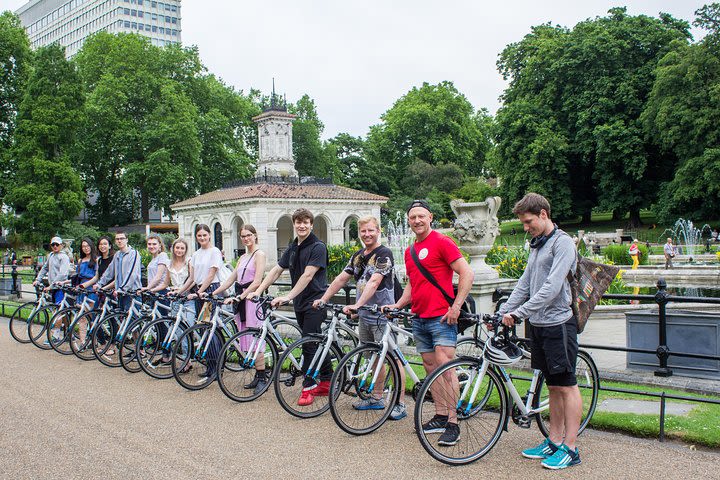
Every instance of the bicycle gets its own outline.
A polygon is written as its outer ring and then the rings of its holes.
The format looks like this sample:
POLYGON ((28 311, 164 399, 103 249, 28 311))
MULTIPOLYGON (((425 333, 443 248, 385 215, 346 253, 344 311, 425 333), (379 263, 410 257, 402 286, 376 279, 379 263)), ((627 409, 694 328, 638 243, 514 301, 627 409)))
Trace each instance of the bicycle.
MULTIPOLYGON (((308 335, 290 345, 278 360, 279 367, 273 381, 275 394, 280 404, 288 413, 299 418, 310 418, 318 416, 327 411, 330 407, 328 399, 329 389, 325 391, 318 381, 329 381, 343 355, 343 347, 356 346, 358 339, 357 334, 352 328, 340 322, 340 316, 345 305, 327 303, 323 307, 332 310, 332 316, 327 326, 321 332, 308 335), (300 405, 298 400, 305 387, 316 385, 316 393, 309 404, 300 405)), ((345 381, 342 373, 338 381, 345 381)))
MULTIPOLYGON (((29 318, 27 326, 29 339, 35 346, 43 350, 50 350, 52 347, 49 341, 43 340, 43 336, 46 336, 46 331, 51 330, 50 325, 55 323, 53 318, 58 311, 68 308, 72 305, 71 301, 76 297, 70 294, 65 294, 59 306, 48 299, 42 307, 38 308, 34 314, 29 318)), ((56 283, 50 286, 51 289, 56 290, 65 288, 62 284, 56 283)))
POLYGON ((83 295, 83 299, 80 305, 74 302, 74 304, 56 311, 50 321, 50 325, 59 327, 45 329, 47 342, 55 351, 63 355, 72 355, 73 353, 70 340, 74 333, 74 329, 73 325, 78 316, 83 313, 90 311, 90 305, 92 301, 88 295, 95 292, 91 290, 75 287, 65 286, 60 289, 65 292, 65 296, 77 300, 79 295, 83 295), (54 329, 60 335, 53 334, 54 329))
MULTIPOLYGON (((360 309, 388 317, 381 341, 362 344, 342 358, 330 385, 330 411, 337 425, 346 432, 353 435, 363 435, 371 433, 381 427, 388 419, 394 406, 399 402, 401 390, 407 387, 402 381, 400 367, 405 370, 413 385, 411 392, 412 399, 416 399, 422 382, 401 350, 396 339, 398 335, 409 340, 415 340, 408 322, 414 318, 415 314, 402 310, 389 310, 381 314, 379 306, 364 306, 360 309), (360 402, 366 402, 370 400, 376 400, 367 408, 360 407, 360 402), (345 372, 344 383, 340 383, 336 372, 345 372), (405 324, 404 328, 396 324, 396 320, 403 320, 405 324)), ((468 351, 475 345, 474 338, 464 338, 457 341, 456 353, 468 351)))
POLYGON ((260 397, 268 390, 277 371, 278 359, 290 346, 294 342, 302 337, 301 330, 297 323, 280 314, 271 305, 273 296, 265 296, 252 300, 257 302, 257 317, 264 322, 259 328, 249 328, 236 334, 226 342, 220 354, 220 364, 218 368, 218 384, 227 397, 238 402, 248 402, 260 397))
MULTIPOLYGON (((142 352, 134 357, 137 361, 138 367, 151 377, 158 379, 168 379, 173 377, 171 362, 172 349, 184 331, 190 327, 185 318, 185 298, 165 296, 156 296, 157 299, 169 299, 178 304, 178 310, 174 317, 167 315, 156 318, 153 314, 153 319, 145 324, 139 332, 135 346, 135 352, 142 352)), ((155 306, 169 309, 169 313, 173 309, 172 305, 167 307, 159 303, 155 306)))
POLYGON ((92 337, 92 348, 95 355, 100 362, 109 367, 115 368, 121 366, 121 362, 120 349, 126 339, 126 335, 129 326, 134 319, 142 317, 148 311, 142 301, 136 299, 132 294, 121 291, 116 291, 118 297, 132 297, 130 306, 127 312, 121 311, 114 312, 104 318, 93 332, 92 337))
POLYGON ((31 342, 29 334, 29 319, 35 315, 41 308, 48 304, 50 300, 48 292, 44 292, 42 285, 36 285, 35 290, 36 300, 24 303, 18 306, 9 319, 9 330, 11 335, 17 342, 25 344, 31 342))
POLYGON ((121 366, 129 373, 138 373, 142 368, 143 361, 147 355, 147 351, 139 343, 142 337, 141 332, 151 323, 164 317, 160 314, 163 309, 167 315, 170 311, 172 306, 161 303, 161 300, 165 300, 169 297, 155 293, 149 292, 142 292, 141 297, 143 305, 141 311, 142 315, 129 324, 123 340, 120 344, 118 352, 121 366), (148 301, 152 301, 152 308, 148 306, 148 301))
POLYGON ((189 390, 199 390, 208 386, 216 379, 220 352, 227 339, 232 338, 236 333, 233 313, 227 311, 222 308, 224 297, 208 296, 203 299, 212 305, 213 311, 210 321, 197 323, 183 332, 178 339, 172 351, 171 363, 173 375, 177 382, 183 387, 189 390), (198 371, 202 367, 204 371, 198 371))
MULTIPOLYGON (((73 333, 70 339, 70 346, 73 353, 80 359, 86 361, 92 360, 97 358, 92 348, 92 340, 94 333, 105 318, 114 313, 121 313, 117 306, 117 302, 110 296, 98 292, 98 300, 95 305, 102 301, 102 307, 93 309, 78 316, 70 326, 70 331, 73 333), (84 332, 84 336, 80 333, 84 332)), ((106 339, 101 338, 102 342, 106 339)))
MULTIPOLYGON (((507 367, 529 357, 529 352, 520 349, 521 357, 507 361, 499 361, 492 352, 493 339, 503 342, 511 342, 516 338, 512 329, 504 326, 500 334, 502 315, 474 315, 476 321, 482 320, 492 326, 493 335, 491 340, 483 343, 481 357, 463 357, 442 365, 431 374, 421 388, 415 408, 415 428, 422 447, 436 460, 451 465, 461 465, 474 462, 489 452, 498 441, 503 430, 507 430, 510 418, 521 428, 530 428, 533 420, 537 422, 541 432, 547 437, 549 428, 548 419, 549 402, 543 387, 545 382, 542 373, 534 369, 526 396, 520 396, 507 367), (459 442, 451 446, 438 444, 437 437, 423 431, 423 425, 438 413, 435 406, 443 404, 453 406, 454 410, 447 412, 456 414, 461 434, 459 442), (446 386, 457 378, 458 389, 454 392, 446 386)), ((587 352, 580 350, 575 373, 581 393, 589 399, 580 424, 579 434, 585 429, 595 410, 599 388, 599 376, 594 362, 587 352)))

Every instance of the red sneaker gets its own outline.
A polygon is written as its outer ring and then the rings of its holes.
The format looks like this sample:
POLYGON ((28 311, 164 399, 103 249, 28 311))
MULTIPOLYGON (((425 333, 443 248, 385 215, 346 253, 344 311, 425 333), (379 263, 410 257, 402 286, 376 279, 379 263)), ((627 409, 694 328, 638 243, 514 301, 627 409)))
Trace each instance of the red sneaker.
POLYGON ((297 406, 308 406, 312 404, 314 400, 314 391, 318 388, 314 388, 310 390, 303 390, 297 402, 297 406))
POLYGON ((315 396, 327 396, 329 395, 330 385, 330 381, 319 381, 316 388, 312 391, 312 395, 315 396))

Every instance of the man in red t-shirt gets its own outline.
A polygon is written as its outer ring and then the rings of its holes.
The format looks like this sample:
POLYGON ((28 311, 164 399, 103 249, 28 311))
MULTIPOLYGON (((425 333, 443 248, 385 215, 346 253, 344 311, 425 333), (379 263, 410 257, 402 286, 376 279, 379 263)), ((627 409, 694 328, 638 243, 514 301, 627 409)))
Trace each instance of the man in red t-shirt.
MULTIPOLYGON (((472 286, 474 273, 454 242, 448 237, 432 230, 431 225, 433 217, 427 202, 423 200, 414 200, 407 211, 409 225, 417 237, 413 245, 407 249, 404 256, 407 276, 409 280, 401 298, 388 308, 402 308, 410 303, 412 312, 419 317, 413 321, 413 333, 417 350, 422 356, 424 368, 428 374, 454 358, 457 338, 457 323, 461 308, 472 286), (449 297, 453 297, 452 273, 459 274, 458 293, 450 305, 441 291, 430 282, 417 266, 410 249, 415 251, 417 259, 449 297)), ((455 400, 458 394, 457 378, 452 371, 447 373, 448 388, 454 390, 453 402, 435 401, 436 415, 422 427, 425 433, 442 433, 438 445, 453 446, 459 441, 460 431, 458 427, 455 400)), ((449 398, 441 392, 434 392, 440 385, 431 389, 434 399, 449 398)))

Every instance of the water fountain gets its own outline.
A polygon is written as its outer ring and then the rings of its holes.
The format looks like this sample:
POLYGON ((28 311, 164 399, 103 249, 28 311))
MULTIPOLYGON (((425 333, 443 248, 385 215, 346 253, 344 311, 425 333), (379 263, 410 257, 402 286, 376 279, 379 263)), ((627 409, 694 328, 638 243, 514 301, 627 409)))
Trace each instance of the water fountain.
POLYGON ((396 268, 401 275, 404 275, 404 252, 414 240, 414 234, 410 228, 407 221, 407 216, 398 211, 393 219, 389 219, 385 228, 385 238, 384 243, 392 251, 396 266, 396 268))
POLYGON ((674 227, 666 229, 658 240, 658 243, 663 244, 668 236, 674 239, 675 244, 684 248, 683 254, 693 257, 699 252, 695 252, 695 247, 702 246, 702 239, 706 229, 709 234, 711 232, 711 228, 708 224, 704 224, 701 228, 696 228, 691 220, 680 218, 675 222, 674 227))

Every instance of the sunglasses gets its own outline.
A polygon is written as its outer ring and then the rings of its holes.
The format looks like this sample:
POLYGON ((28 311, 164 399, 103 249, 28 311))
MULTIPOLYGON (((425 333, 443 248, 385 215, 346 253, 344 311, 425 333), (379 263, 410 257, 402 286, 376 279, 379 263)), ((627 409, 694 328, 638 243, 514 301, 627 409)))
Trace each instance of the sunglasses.
POLYGON ((61 246, 60 245, 59 243, 51 243, 51 247, 61 246))

